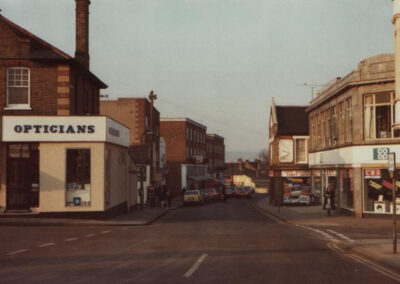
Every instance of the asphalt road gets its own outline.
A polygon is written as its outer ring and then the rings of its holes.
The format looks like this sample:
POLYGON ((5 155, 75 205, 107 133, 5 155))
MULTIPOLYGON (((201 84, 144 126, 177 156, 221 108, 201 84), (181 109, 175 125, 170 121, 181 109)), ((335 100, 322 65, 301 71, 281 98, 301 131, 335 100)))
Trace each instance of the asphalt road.
POLYGON ((214 203, 203 206, 187 207, 173 211, 152 225, 140 227, 0 227, 0 283, 205 283, 378 283, 399 283, 363 264, 348 258, 328 247, 329 240, 318 238, 316 234, 298 227, 277 223, 252 206, 252 200, 241 200, 231 199, 226 203, 214 203))

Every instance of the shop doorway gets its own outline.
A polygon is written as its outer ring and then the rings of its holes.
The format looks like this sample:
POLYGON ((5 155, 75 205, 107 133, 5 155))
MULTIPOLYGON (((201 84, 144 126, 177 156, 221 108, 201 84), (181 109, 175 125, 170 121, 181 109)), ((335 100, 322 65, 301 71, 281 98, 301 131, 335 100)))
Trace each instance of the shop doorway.
POLYGON ((32 207, 37 207, 39 204, 39 152, 37 144, 9 144, 7 150, 7 168, 6 172, 7 200, 7 210, 27 210, 32 207))

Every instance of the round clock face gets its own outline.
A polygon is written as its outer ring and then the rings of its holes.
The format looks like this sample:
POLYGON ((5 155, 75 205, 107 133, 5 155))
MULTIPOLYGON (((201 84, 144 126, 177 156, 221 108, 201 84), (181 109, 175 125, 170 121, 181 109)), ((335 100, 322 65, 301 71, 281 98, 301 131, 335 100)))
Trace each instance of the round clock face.
POLYGON ((292 162, 293 160, 293 140, 287 139, 283 139, 279 141, 279 161, 282 162, 292 162))

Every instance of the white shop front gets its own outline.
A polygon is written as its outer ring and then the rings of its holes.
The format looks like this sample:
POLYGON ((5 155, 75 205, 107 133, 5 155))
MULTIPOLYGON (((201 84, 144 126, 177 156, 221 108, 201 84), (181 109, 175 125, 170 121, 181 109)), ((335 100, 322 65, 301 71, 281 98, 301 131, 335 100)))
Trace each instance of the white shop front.
MULTIPOLYGON (((392 195, 393 183, 388 171, 388 153, 395 152, 399 162, 400 154, 400 145, 392 144, 387 145, 379 145, 357 146, 346 147, 320 152, 310 154, 310 168, 315 172, 322 172, 322 188, 324 190, 330 181, 334 181, 336 185, 336 202, 339 207, 353 212, 357 216, 373 214, 391 214, 393 209, 392 195)), ((400 208, 400 193, 398 189, 396 194, 398 210, 400 208)), ((397 170, 400 166, 399 163, 396 166, 397 170)), ((400 171, 396 170, 399 177, 400 171)), ((400 186, 399 181, 396 186, 400 186)))
POLYGON ((2 122, 0 212, 5 213, 28 212, 52 215, 75 215, 101 217, 123 213, 136 204, 136 176, 131 160, 128 155, 129 139, 129 128, 105 116, 2 116, 2 122))

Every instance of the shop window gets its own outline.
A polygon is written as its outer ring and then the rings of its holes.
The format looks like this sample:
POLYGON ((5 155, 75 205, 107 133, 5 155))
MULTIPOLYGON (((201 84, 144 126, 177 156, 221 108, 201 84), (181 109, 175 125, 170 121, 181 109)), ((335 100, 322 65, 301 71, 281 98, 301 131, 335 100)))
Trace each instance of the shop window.
POLYGON ((29 107, 30 101, 30 72, 29 68, 19 67, 7 68, 7 107, 12 108, 29 107))
POLYGON ((307 163, 307 148, 306 139, 295 139, 295 143, 296 159, 296 163, 307 163))
POLYGON ((312 193, 316 198, 317 203, 319 203, 321 202, 322 190, 322 183, 321 174, 321 170, 313 170, 313 180, 312 193))
POLYGON ((393 114, 392 107, 394 104, 394 93, 381 93, 379 94, 369 94, 364 96, 364 134, 366 140, 373 139, 379 139, 392 138, 393 134, 391 128, 393 120, 393 114))
POLYGON ((90 149, 67 149, 66 180, 67 191, 66 202, 66 206, 90 206, 91 200, 91 170, 90 157, 91 159, 90 149))
MULTIPOLYGON (((387 214, 392 213, 393 207, 393 181, 389 174, 388 169, 363 169, 364 185, 364 211, 369 212, 387 214)), ((398 189, 396 197, 397 201, 397 206, 400 206, 400 191, 398 189)), ((398 181, 395 186, 399 186, 398 181)), ((400 174, 399 170, 397 174, 400 174)))
POLYGON ((342 187, 340 192, 341 194, 341 204, 340 204, 342 208, 351 209, 353 209, 354 198, 353 191, 353 169, 341 169, 340 173, 341 177, 341 185, 342 187))
POLYGON ((351 98, 350 98, 345 101, 345 108, 346 106, 345 113, 345 142, 351 142, 352 140, 352 103, 351 98))

